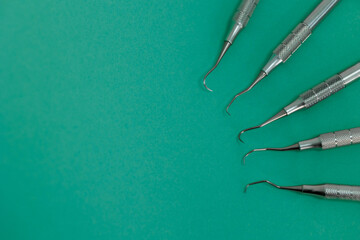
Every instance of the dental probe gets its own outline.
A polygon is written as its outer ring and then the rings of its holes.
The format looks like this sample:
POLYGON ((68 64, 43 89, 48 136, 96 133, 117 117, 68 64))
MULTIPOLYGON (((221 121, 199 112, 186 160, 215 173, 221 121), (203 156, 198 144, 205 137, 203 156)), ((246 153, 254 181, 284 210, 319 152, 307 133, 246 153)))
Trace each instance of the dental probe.
POLYGON ((307 109, 324 100, 337 92, 341 90, 351 83, 360 78, 360 61, 358 63, 339 74, 337 74, 331 78, 324 82, 309 90, 302 94, 293 102, 289 105, 284 108, 278 113, 264 123, 258 126, 246 129, 240 132, 239 138, 241 142, 241 135, 245 132, 251 130, 260 128, 286 116, 293 114, 293 113, 305 108, 307 109))
POLYGON ((358 128, 353 128, 353 129, 334 132, 323 134, 315 138, 299 142, 290 146, 282 148, 271 148, 255 149, 246 154, 243 159, 244 165, 246 159, 250 154, 254 152, 265 151, 284 151, 299 150, 299 151, 316 148, 320 148, 323 150, 331 149, 339 147, 347 146, 360 143, 360 127, 358 128))
POLYGON ((233 18, 234 24, 232 29, 228 35, 226 39, 215 66, 206 74, 203 80, 204 85, 207 90, 212 92, 213 90, 210 89, 206 84, 206 79, 209 75, 219 64, 223 57, 234 41, 242 29, 244 29, 248 23, 259 1, 260 0, 243 0, 239 7, 238 8, 233 18))
POLYGON ((287 187, 279 186, 267 180, 251 183, 246 186, 245 193, 249 187, 256 184, 265 183, 269 184, 279 189, 293 191, 311 195, 316 196, 327 199, 349 200, 356 201, 360 201, 360 186, 341 185, 333 184, 310 185, 289 186, 287 187))
POLYGON ((340 0, 323 0, 308 17, 295 28, 292 32, 274 51, 272 56, 266 65, 265 65, 256 79, 247 89, 241 92, 235 96, 227 107, 227 111, 229 114, 229 108, 235 100, 237 98, 241 95, 249 91, 257 84, 263 79, 267 76, 281 63, 285 63, 292 55, 307 39, 312 33, 315 28, 320 22, 335 6, 340 0))

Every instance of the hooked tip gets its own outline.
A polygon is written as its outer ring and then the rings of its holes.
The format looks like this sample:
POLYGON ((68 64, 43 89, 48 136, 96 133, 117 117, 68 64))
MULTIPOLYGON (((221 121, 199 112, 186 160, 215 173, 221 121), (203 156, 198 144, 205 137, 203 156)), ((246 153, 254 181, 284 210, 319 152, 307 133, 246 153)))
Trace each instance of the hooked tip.
POLYGON ((279 189, 283 188, 267 180, 262 180, 264 181, 260 181, 248 184, 249 185, 246 185, 244 192, 246 193, 248 189, 250 186, 262 183, 266 183, 272 185, 272 186, 277 188, 279 189))
POLYGON ((206 89, 211 92, 213 92, 213 90, 209 88, 206 84, 206 80, 209 75, 215 70, 221 61, 227 51, 231 45, 231 43, 227 41, 226 40, 219 56, 217 61, 213 68, 206 74, 203 80, 203 84, 206 89))
POLYGON ((249 128, 242 131, 238 134, 238 138, 243 144, 244 142, 241 138, 242 134, 248 131, 256 129, 261 127, 262 126, 257 126, 255 127, 249 128))
POLYGON ((246 131, 244 130, 242 131, 238 134, 238 138, 240 142, 244 143, 245 142, 241 139, 241 135, 246 131))
POLYGON ((203 84, 206 89, 211 92, 213 92, 213 90, 208 87, 206 83, 206 80, 209 75, 214 71, 219 64, 221 59, 219 59, 216 63, 212 69, 210 69, 210 70, 205 76, 203 80, 203 84))
POLYGON ((281 151, 279 152, 285 151, 300 150, 300 145, 298 143, 291 145, 291 146, 279 148, 269 148, 255 149, 246 154, 243 158, 243 163, 245 166, 245 161, 248 156, 254 152, 265 151, 281 151))
POLYGON ((263 71, 262 70, 254 82, 246 89, 234 96, 234 97, 231 101, 227 107, 227 113, 228 111, 228 110, 235 100, 242 95, 248 92, 263 79, 268 75, 263 71))
POLYGON ((211 91, 209 92, 213 92, 213 90, 209 88, 206 84, 206 80, 207 76, 213 71, 211 71, 207 73, 203 80, 203 84, 206 90, 211 91))
POLYGON ((255 149, 251 151, 246 154, 243 158, 243 165, 247 164, 246 163, 246 158, 251 154, 255 152, 261 151, 265 151, 268 149, 255 149))
POLYGON ((231 115, 229 112, 229 109, 234 102, 237 98, 250 90, 249 88, 241 92, 234 96, 234 97, 228 105, 226 109, 226 111, 228 114, 228 115, 232 116, 231 115))
POLYGON ((213 92, 213 90, 208 87, 206 83, 206 80, 208 76, 212 73, 219 64, 219 60, 215 65, 205 76, 203 80, 203 84, 205 88, 205 89, 211 92, 213 92))
POLYGON ((231 115, 229 111, 229 107, 231 106, 227 106, 226 111, 226 112, 230 117, 231 115))

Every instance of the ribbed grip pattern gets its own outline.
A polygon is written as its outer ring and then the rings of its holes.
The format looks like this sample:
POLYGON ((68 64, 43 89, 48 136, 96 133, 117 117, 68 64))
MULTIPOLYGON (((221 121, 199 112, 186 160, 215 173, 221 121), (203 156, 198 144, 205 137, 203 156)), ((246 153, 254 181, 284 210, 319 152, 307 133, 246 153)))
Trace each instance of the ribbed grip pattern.
POLYGON ((242 25, 243 28, 247 25, 256 7, 259 1, 260 0, 243 0, 243 2, 242 2, 234 16, 233 20, 239 24, 242 25))
POLYGON ((318 103, 324 100, 330 96, 341 90, 346 86, 343 81, 341 77, 339 75, 335 75, 335 76, 324 82, 309 90, 301 95, 300 96, 304 101, 306 109, 307 108, 309 108, 318 103))
POLYGON ((356 201, 360 201, 360 188, 359 186, 355 186, 339 185, 326 184, 325 187, 325 198, 332 199, 351 200, 356 201))
POLYGON ((346 130, 330 133, 320 135, 321 145, 322 143, 322 149, 327 150, 325 149, 330 149, 338 147, 346 146, 360 143, 360 128, 353 128, 355 129, 346 130))
POLYGON ((311 35, 311 30, 308 26, 303 23, 300 23, 284 41, 275 49, 274 54, 278 55, 281 60, 282 58, 283 62, 285 62, 289 59, 296 50, 301 46, 303 42, 305 42, 307 38, 311 35))

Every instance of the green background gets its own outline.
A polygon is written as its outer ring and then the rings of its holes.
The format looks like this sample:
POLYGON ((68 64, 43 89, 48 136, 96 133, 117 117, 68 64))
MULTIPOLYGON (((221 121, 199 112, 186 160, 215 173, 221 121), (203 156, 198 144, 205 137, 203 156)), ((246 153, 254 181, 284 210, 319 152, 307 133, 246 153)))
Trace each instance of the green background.
POLYGON ((235 0, 138 0, 134 1, 96 0, 83 1, 63 0, 1 0, 0 12, 0 239, 351 239, 358 238, 360 231, 360 204, 355 202, 329 201, 274 189, 264 185, 254 186, 246 195, 242 191, 248 182, 268 179, 282 185, 332 183, 360 185, 360 146, 353 146, 328 151, 268 152, 253 155, 245 167, 240 163, 243 154, 255 147, 284 146, 328 132, 360 126, 359 82, 309 110, 300 112, 259 130, 244 134, 245 145, 235 140, 239 130, 261 123, 296 98, 299 94, 359 61, 360 45, 360 0, 341 1, 298 52, 287 63, 282 65, 250 93, 243 96, 232 107, 232 118, 225 115, 224 108, 233 96, 252 82, 275 48, 299 22, 307 16, 320 1, 287 0, 261 1, 247 27, 241 34, 219 67, 208 79, 208 83, 215 93, 206 92, 201 85, 202 77, 214 62, 225 38, 231 17, 239 2, 235 0))

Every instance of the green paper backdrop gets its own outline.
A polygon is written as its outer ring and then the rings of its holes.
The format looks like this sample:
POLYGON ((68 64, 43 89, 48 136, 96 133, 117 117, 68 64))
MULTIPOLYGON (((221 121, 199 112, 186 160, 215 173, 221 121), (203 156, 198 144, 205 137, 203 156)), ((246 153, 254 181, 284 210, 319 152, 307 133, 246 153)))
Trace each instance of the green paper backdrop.
POLYGON ((245 145, 236 141, 237 133, 242 129, 261 123, 296 98, 299 94, 359 61, 360 45, 360 0, 342 0, 296 54, 249 93, 238 99, 231 109, 232 117, 225 115, 224 108, 233 96, 251 83, 276 47, 298 23, 304 19, 320 1, 286 0, 260 1, 248 26, 241 34, 217 70, 209 77, 208 83, 215 93, 206 92, 201 85, 202 78, 214 62, 221 47, 238 0, 137 0, 133 1, 117 0, 62 1, 42 0, 2 0, 0 7, 0 239, 253 239, 357 239, 360 233, 360 204, 355 202, 329 201, 274 189, 264 185, 253 186, 246 195, 242 191, 248 182, 268 179, 282 185, 333 183, 360 185, 360 145, 327 151, 279 152, 259 153, 250 157, 246 166, 241 165, 241 157, 254 147, 284 146, 328 132, 360 126, 359 81, 322 103, 261 129, 244 135, 245 145))

